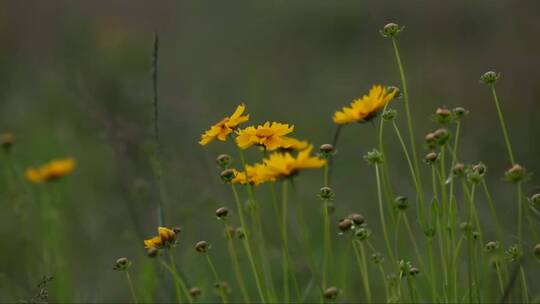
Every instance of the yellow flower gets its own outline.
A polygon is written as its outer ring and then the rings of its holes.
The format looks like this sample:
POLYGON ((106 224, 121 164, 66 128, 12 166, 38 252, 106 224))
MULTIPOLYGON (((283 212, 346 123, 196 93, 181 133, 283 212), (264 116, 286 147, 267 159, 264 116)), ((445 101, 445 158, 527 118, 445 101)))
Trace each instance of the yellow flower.
POLYGON ((228 135, 240 124, 249 120, 249 115, 242 115, 245 110, 245 105, 241 103, 236 109, 234 113, 229 117, 225 117, 219 122, 214 125, 203 134, 199 143, 201 145, 206 145, 216 138, 222 141, 225 141, 228 135))
POLYGON ((310 145, 309 147, 299 152, 297 156, 293 157, 290 153, 274 153, 264 160, 265 167, 263 172, 266 179, 286 177, 294 175, 303 169, 316 168, 322 167, 327 162, 319 157, 310 156, 313 146, 310 145))
POLYGON ((356 122, 362 122, 367 121, 374 117, 377 113, 380 110, 395 97, 397 90, 388 90, 379 85, 375 85, 370 90, 368 95, 365 95, 361 98, 354 100, 350 105, 350 107, 343 107, 341 111, 334 112, 333 120, 335 124, 346 124, 356 122))
POLYGON ((306 141, 302 141, 295 138, 293 138, 287 137, 289 138, 285 138, 282 148, 289 150, 294 150, 298 151, 306 149, 309 145, 310 144, 306 141))
POLYGON ((144 240, 144 246, 146 249, 155 248, 159 249, 167 245, 172 246, 176 245, 176 239, 177 237, 175 231, 171 229, 164 227, 158 227, 158 235, 146 240, 144 240))
POLYGON ((59 159, 53 160, 37 168, 28 168, 26 171, 26 177, 30 182, 35 183, 39 183, 46 182, 58 179, 67 175, 73 171, 75 167, 75 160, 72 158, 67 158, 65 159, 59 159))
POLYGON ((246 171, 241 171, 234 170, 235 176, 231 182, 235 183, 244 185, 249 183, 257 186, 265 182, 270 180, 271 177, 265 175, 265 165, 259 163, 252 165, 246 165, 246 171), (246 177, 246 173, 247 171, 247 180, 246 177))
POLYGON ((251 126, 237 131, 236 143, 241 149, 246 149, 254 145, 262 146, 271 151, 281 147, 287 142, 288 138, 284 136, 293 132, 294 126, 275 122, 267 122, 262 125, 256 126, 251 126))

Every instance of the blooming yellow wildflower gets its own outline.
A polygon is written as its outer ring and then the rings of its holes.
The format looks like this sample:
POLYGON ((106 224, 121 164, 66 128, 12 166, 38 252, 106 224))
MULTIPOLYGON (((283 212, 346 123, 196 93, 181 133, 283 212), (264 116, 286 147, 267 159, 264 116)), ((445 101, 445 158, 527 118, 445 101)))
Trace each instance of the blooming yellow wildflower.
POLYGON ((271 151, 281 147, 287 142, 288 138, 284 136, 293 132, 294 126, 275 122, 267 122, 262 125, 256 126, 251 126, 237 131, 236 143, 241 149, 246 149, 254 145, 262 146, 271 151))
POLYGON ((64 159, 56 159, 49 162, 37 168, 28 168, 26 171, 26 179, 33 183, 39 183, 46 182, 58 179, 67 175, 73 171, 75 167, 75 160, 72 158, 68 158, 64 159))
POLYGON ((241 103, 236 109, 234 113, 229 117, 225 117, 219 122, 214 125, 204 133, 201 137, 199 144, 206 145, 216 138, 222 141, 225 141, 228 135, 232 133, 235 128, 240 124, 249 120, 249 115, 242 115, 245 110, 245 105, 241 103))
POLYGON ((164 227, 158 227, 158 235, 149 239, 145 240, 144 241, 144 247, 148 249, 152 248, 156 248, 159 249, 166 245, 172 245, 174 246, 176 242, 176 234, 174 230, 164 227))
POLYGON ((293 157, 290 153, 274 153, 264 160, 265 168, 264 166, 262 172, 266 179, 287 177, 294 175, 303 169, 316 168, 322 167, 327 162, 319 157, 310 156, 312 149, 313 151, 313 146, 309 146, 309 147, 299 152, 297 156, 293 157))
POLYGON ((333 120, 335 124, 346 124, 356 122, 361 122, 368 121, 376 115, 378 111, 385 107, 387 103, 391 101, 395 96, 398 90, 389 90, 379 85, 375 85, 370 90, 368 95, 364 95, 362 98, 356 99, 350 104, 350 107, 343 107, 341 111, 334 112, 333 120))
POLYGON ((306 149, 309 145, 310 144, 306 141, 302 141, 295 138, 287 137, 286 139, 285 137, 284 143, 282 146, 282 148, 290 150, 294 150, 298 151, 306 149))
POLYGON ((259 185, 271 179, 271 177, 265 174, 265 169, 266 171, 265 165, 259 163, 259 164, 250 165, 246 165, 245 171, 239 171, 235 170, 235 176, 232 181, 233 183, 242 184, 248 184, 259 185), (246 176, 246 171, 247 173, 247 179, 246 176))

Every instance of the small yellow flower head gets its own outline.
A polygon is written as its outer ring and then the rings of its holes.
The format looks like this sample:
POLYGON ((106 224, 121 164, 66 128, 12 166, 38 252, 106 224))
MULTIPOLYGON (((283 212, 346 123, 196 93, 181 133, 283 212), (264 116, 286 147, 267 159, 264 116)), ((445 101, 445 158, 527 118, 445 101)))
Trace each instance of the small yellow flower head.
POLYGON ((306 149, 309 145, 310 144, 306 141, 298 140, 299 139, 289 137, 285 137, 281 149, 289 151, 291 150, 298 151, 306 149))
POLYGON ((16 138, 15 139, 15 135, 11 133, 4 133, 0 134, 0 145, 4 148, 6 152, 9 152, 10 149, 14 143, 16 138))
POLYGON ((144 241, 144 247, 147 249, 155 248, 160 249, 164 247, 174 247, 177 242, 177 234, 180 232, 176 232, 176 228, 172 229, 164 227, 158 227, 158 235, 144 241))
POLYGON ((144 246, 146 249, 155 248, 157 249, 162 247, 163 245, 163 243, 161 237, 157 236, 151 238, 150 239, 144 240, 144 246))
POLYGON ((268 150, 272 151, 282 147, 287 148, 292 144, 291 140, 284 136, 294 131, 294 126, 275 122, 267 122, 262 125, 256 126, 252 126, 236 131, 237 135, 236 142, 239 148, 246 149, 254 145, 261 146, 268 150))
POLYGON ((209 129, 201 136, 201 140, 199 142, 200 145, 207 145, 216 138, 221 141, 225 141, 228 135, 232 133, 235 128, 240 124, 245 122, 249 120, 249 115, 242 115, 245 110, 245 105, 241 104, 237 108, 233 114, 229 117, 224 118, 209 129))
POLYGON ((270 181, 275 179, 267 174, 266 173, 266 166, 258 163, 253 165, 246 165, 245 171, 234 171, 235 175, 236 176, 232 179, 232 183, 245 185, 249 184, 257 186, 265 182, 270 181), (246 171, 247 173, 247 179, 246 176, 246 171))
POLYGON ((403 26, 401 27, 395 23, 387 23, 380 32, 383 37, 394 37, 398 35, 404 28, 403 26))
POLYGON ((176 234, 174 230, 164 227, 158 227, 158 234, 162 241, 163 242, 167 244, 172 244, 176 242, 176 234))
POLYGON ((390 90, 379 85, 375 85, 370 90, 368 95, 365 95, 361 98, 354 100, 349 107, 343 107, 341 111, 334 112, 333 120, 335 124, 346 124, 358 122, 365 122, 375 117, 378 111, 382 109, 394 98, 397 93, 397 90, 390 90))
POLYGON ((301 169, 320 168, 327 162, 319 157, 311 156, 311 151, 313 150, 313 146, 309 146, 309 147, 299 152, 297 156, 293 157, 290 153, 273 153, 268 158, 263 161, 265 166, 261 168, 262 173, 265 178, 270 180, 292 176, 298 173, 301 169))
POLYGON ((75 167, 75 160, 72 158, 68 158, 64 159, 59 159, 53 160, 37 168, 28 168, 26 171, 26 176, 27 180, 33 183, 38 183, 47 182, 51 181, 56 180, 67 175, 73 171, 75 167))

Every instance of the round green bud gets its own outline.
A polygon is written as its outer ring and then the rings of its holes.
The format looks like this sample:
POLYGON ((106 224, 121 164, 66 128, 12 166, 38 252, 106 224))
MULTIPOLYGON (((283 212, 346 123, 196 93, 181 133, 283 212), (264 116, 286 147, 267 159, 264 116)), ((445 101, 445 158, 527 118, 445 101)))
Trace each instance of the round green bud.
POLYGON ((485 84, 489 85, 493 85, 494 84, 498 81, 500 77, 500 73, 499 73, 492 71, 488 71, 481 76, 480 81, 485 84))
POLYGON ((220 176, 225 183, 227 183, 231 182, 234 177, 235 177, 235 173, 233 169, 224 169, 220 174, 220 176))
POLYGON ((232 157, 230 155, 226 154, 221 154, 216 158, 216 162, 219 168, 224 169, 228 168, 230 165, 232 161, 232 157))
POLYGON ((117 259, 115 263, 115 265, 113 269, 119 271, 127 270, 131 265, 131 261, 127 258, 126 257, 122 257, 118 259, 117 259))
POLYGON ((210 245, 205 241, 200 241, 195 244, 195 250, 200 253, 206 253, 210 247, 210 245))
POLYGON ((220 219, 226 218, 227 217, 229 213, 229 209, 225 207, 219 207, 215 212, 216 216, 220 219))
POLYGON ((401 27, 395 23, 387 23, 380 32, 385 37, 394 37, 398 35, 403 29, 403 27, 401 27))

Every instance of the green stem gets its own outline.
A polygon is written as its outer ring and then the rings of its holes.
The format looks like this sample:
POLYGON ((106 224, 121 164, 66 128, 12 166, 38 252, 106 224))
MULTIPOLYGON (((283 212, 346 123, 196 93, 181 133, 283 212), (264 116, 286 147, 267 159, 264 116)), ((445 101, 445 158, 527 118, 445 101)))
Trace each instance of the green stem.
POLYGON ((367 264, 365 256, 365 251, 362 244, 357 245, 355 239, 351 238, 353 249, 356 259, 358 267, 362 280, 364 286, 364 290, 366 295, 366 302, 371 304, 372 300, 371 291, 369 279, 369 275, 367 267, 367 264), (357 248, 360 247, 360 249, 357 248))
POLYGON ((229 229, 229 227, 224 218, 223 220, 224 227, 227 235, 227 239, 229 254, 231 258, 232 263, 235 274, 244 302, 248 303, 251 302, 245 283, 245 281, 240 266, 237 253, 233 241, 233 236, 229 229))
POLYGON ((125 274, 126 272, 126 276, 129 286, 134 303, 138 303, 138 299, 137 299, 135 291, 131 278, 129 271, 129 270, 126 269, 125 274))
POLYGON ((497 261, 499 260, 495 261, 495 265, 497 276, 499 287, 501 294, 501 296, 503 296, 505 291, 505 289, 504 285, 501 271, 499 261, 497 261))
MULTIPOLYGON (((419 249, 414 232, 412 230, 408 218, 407 214, 403 214, 405 215, 403 216, 406 229, 412 243, 418 262, 422 268, 423 269, 427 269, 419 249)), ((431 277, 427 279, 431 280, 431 277)))
POLYGON ((428 257, 430 265, 431 287, 432 298, 433 304, 437 302, 437 294, 436 281, 437 283, 436 276, 436 272, 433 254, 433 239, 430 237, 428 237, 428 257))
POLYGON ((282 211, 281 228, 282 240, 283 244, 282 249, 283 249, 282 253, 283 259, 282 257, 283 266, 282 264, 283 280, 284 302, 289 302, 289 281, 288 283, 290 267, 288 263, 288 243, 287 228, 287 224, 288 214, 287 216, 288 206, 287 182, 282 182, 282 211))
POLYGON ((392 248, 388 235, 386 227, 386 225, 384 213, 384 208, 382 199, 381 182, 380 178, 379 165, 375 164, 376 181, 377 185, 377 191, 379 208, 379 212, 382 229, 385 242, 392 264, 395 265, 395 260, 393 255, 392 248))
POLYGON ((218 285, 220 295, 223 303, 227 303, 227 301, 226 290, 223 288, 225 287, 221 285, 222 282, 215 267, 209 254, 207 252, 205 255, 209 266, 214 277, 218 285))
POLYGON ((176 267, 171 253, 169 253, 170 265, 161 258, 159 258, 159 260, 163 267, 167 269, 173 278, 175 282, 175 287, 177 299, 178 303, 182 303, 181 293, 183 292, 185 297, 187 298, 189 303, 193 303, 193 300, 186 286, 186 285, 176 270, 176 267))
POLYGON ((525 273, 523 267, 524 266, 520 266, 520 270, 522 286, 522 297, 521 301, 524 303, 529 303, 529 298, 528 285, 526 280, 525 273))
POLYGON ((509 159, 512 165, 516 163, 515 162, 509 137, 506 125, 504 120, 503 113, 501 109, 497 94, 495 88, 494 84, 490 85, 491 90, 496 107, 500 124, 504 137, 509 159))
POLYGON ((517 229, 518 233, 518 242, 521 248, 523 241, 522 237, 523 235, 522 231, 523 221, 523 208, 524 210, 522 195, 522 186, 521 182, 518 182, 517 189, 518 210, 518 225, 517 229))
POLYGON ((482 184, 485 195, 487 199, 490 210, 495 223, 497 238, 501 245, 504 245, 504 243, 500 221, 495 208, 494 204, 493 199, 488 189, 487 184, 485 180, 482 180, 482 184))

